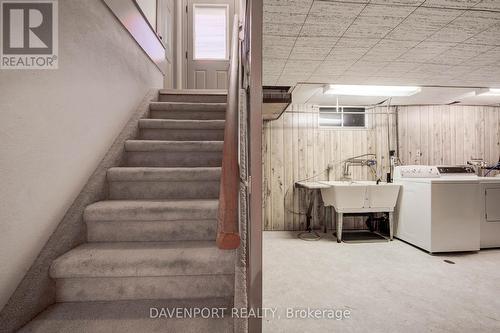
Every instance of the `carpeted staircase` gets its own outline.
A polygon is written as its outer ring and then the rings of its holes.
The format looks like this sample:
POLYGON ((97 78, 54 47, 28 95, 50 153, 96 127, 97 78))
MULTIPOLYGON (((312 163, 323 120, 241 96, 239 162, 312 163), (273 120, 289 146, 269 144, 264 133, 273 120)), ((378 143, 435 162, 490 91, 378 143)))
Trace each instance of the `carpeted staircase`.
POLYGON ((234 251, 219 250, 215 243, 226 99, 226 93, 222 91, 171 91, 161 91, 159 102, 150 103, 150 117, 139 121, 139 138, 125 142, 125 166, 108 169, 108 200, 94 203, 85 209, 84 218, 87 228, 87 243, 75 248, 54 261, 50 270, 51 277, 56 280, 57 303, 38 316, 23 328, 23 332, 233 332, 232 319, 227 315, 223 318, 150 319, 150 308, 231 307, 233 303, 235 255, 234 251))

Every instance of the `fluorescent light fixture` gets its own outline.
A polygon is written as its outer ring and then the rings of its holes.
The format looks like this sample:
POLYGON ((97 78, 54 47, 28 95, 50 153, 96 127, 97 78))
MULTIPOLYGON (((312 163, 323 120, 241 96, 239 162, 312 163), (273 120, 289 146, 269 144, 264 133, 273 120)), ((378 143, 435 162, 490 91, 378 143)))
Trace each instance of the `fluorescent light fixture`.
POLYGON ((363 85, 328 85, 324 87, 324 93, 332 95, 343 95, 366 96, 382 96, 387 97, 410 96, 418 93, 422 90, 420 87, 412 86, 385 86, 363 85))
POLYGON ((500 88, 487 88, 483 89, 480 89, 476 91, 476 96, 500 96, 500 88))

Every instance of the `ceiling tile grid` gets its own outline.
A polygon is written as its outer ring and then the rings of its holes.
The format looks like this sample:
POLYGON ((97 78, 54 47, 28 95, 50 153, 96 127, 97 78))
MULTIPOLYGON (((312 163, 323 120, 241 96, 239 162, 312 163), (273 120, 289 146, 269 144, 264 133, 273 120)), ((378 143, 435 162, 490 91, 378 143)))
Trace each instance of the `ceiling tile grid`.
POLYGON ((264 31, 263 52, 264 84, 269 85, 283 84, 294 85, 300 82, 333 83, 356 83, 367 82, 385 84, 458 85, 468 84, 477 86, 500 85, 500 0, 322 0, 264 0, 264 31))

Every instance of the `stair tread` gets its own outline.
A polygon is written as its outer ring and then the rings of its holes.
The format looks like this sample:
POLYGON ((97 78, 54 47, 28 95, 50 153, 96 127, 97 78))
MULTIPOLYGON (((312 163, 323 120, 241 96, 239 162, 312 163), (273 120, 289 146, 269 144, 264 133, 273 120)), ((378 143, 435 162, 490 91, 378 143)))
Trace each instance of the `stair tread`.
POLYGON ((157 111, 165 110, 180 111, 184 111, 188 110, 193 111, 225 111, 227 103, 205 102, 201 103, 191 102, 150 102, 150 110, 157 111))
POLYGON ((166 151, 195 152, 200 151, 222 151, 223 147, 223 141, 173 141, 151 140, 127 140, 125 143, 125 150, 129 152, 145 152, 157 151, 161 152, 166 151))
POLYGON ((216 231, 217 223, 215 219, 200 219, 198 220, 166 221, 126 221, 122 220, 116 221, 87 221, 87 236, 88 242, 145 242, 182 241, 203 240, 216 241, 216 231))
POLYGON ((114 167, 107 170, 107 179, 110 181, 187 181, 216 181, 220 179, 221 167, 114 167))
POLYGON ((109 200, 97 202, 87 206, 84 212, 84 217, 85 221, 96 221, 105 220, 109 221, 126 220, 175 220, 190 219, 194 220, 203 219, 215 219, 217 214, 218 204, 219 199, 171 199, 169 200, 109 200))
POLYGON ((168 94, 177 95, 227 95, 227 90, 221 89, 167 89, 162 89, 158 92, 161 94, 168 95, 168 94))
POLYGON ((224 129, 225 124, 225 120, 196 120, 174 119, 141 119, 139 122, 139 127, 142 129, 188 129, 211 130, 220 130, 224 129))
POLYGON ((234 274, 234 251, 230 251, 218 249, 214 241, 183 241, 181 242, 119 242, 85 243, 64 254, 53 262, 50 269, 50 275, 54 278, 115 277, 167 276, 190 275, 205 275, 234 274))
POLYGON ((121 301, 93 302, 58 303, 53 305, 36 317, 18 332, 24 333, 29 332, 49 332, 70 333, 87 331, 96 333, 119 332, 128 333, 143 332, 147 333, 160 332, 233 332, 233 320, 230 315, 226 315, 222 318, 215 318, 205 319, 201 318, 181 319, 176 318, 168 319, 150 319, 150 308, 159 309, 188 308, 214 308, 221 307, 228 308, 232 307, 232 300, 225 298, 209 298, 205 299, 183 300, 143 300, 121 301))

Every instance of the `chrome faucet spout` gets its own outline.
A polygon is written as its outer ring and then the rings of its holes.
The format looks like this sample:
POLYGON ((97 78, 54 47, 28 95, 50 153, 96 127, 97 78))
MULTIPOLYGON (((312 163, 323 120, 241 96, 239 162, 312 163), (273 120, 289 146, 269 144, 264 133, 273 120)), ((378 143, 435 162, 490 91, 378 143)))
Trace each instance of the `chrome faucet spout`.
POLYGON ((375 154, 364 154, 358 156, 352 157, 345 160, 344 159, 343 166, 344 164, 343 171, 343 179, 351 179, 352 177, 350 171, 350 167, 354 165, 361 166, 367 166, 372 167, 376 165, 377 163, 375 154))

